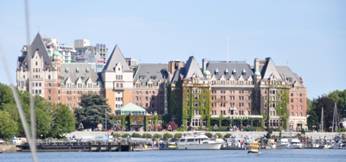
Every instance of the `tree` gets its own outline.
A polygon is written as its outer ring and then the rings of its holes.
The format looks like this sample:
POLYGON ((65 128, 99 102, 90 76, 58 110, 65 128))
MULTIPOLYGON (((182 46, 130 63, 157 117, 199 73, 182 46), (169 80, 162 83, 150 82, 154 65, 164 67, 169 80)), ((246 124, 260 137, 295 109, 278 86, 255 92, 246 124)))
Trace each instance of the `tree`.
POLYGON ((316 112, 312 102, 310 99, 307 100, 308 104, 308 109, 307 111, 308 115, 307 119, 307 123, 309 130, 317 130, 318 128, 319 119, 316 112))
POLYGON ((63 134, 71 132, 75 130, 75 126, 76 124, 74 115, 70 108, 64 105, 60 104, 53 106, 52 115, 52 128, 50 134, 51 136, 55 138, 59 138, 63 137, 63 134))
MULTIPOLYGON (((38 138, 44 138, 49 137, 49 134, 51 130, 52 119, 51 110, 51 105, 41 97, 37 96, 35 96, 34 101, 35 99, 35 104, 36 122, 36 129, 38 138)), ((29 112, 28 111, 27 116, 29 116, 29 112)))
POLYGON ((18 126, 16 121, 14 121, 9 113, 5 111, 0 111, 0 138, 9 139, 14 136, 18 133, 18 126))
POLYGON ((326 96, 323 96, 313 100, 312 105, 312 111, 309 115, 317 116, 317 120, 316 118, 313 124, 317 126, 318 129, 321 123, 321 111, 323 106, 324 112, 324 120, 323 118, 324 124, 324 130, 328 130, 328 129, 332 124, 333 113, 334 107, 334 101, 326 96))
POLYGON ((10 104, 8 103, 14 104, 14 100, 12 96, 12 92, 10 88, 10 87, 0 83, 0 109, 3 108, 4 103, 5 104, 10 104))
MULTIPOLYGON (((97 124, 104 124, 106 115, 110 113, 110 109, 106 102, 105 98, 99 95, 83 95, 81 98, 80 107, 76 112, 77 124, 83 123, 84 128, 91 128, 93 129, 97 127, 97 124)), ((107 125, 108 124, 110 124, 108 119, 107 125)))
POLYGON ((346 89, 344 90, 338 90, 334 91, 329 94, 328 93, 328 98, 332 99, 335 103, 337 103, 339 117, 346 117, 346 89))

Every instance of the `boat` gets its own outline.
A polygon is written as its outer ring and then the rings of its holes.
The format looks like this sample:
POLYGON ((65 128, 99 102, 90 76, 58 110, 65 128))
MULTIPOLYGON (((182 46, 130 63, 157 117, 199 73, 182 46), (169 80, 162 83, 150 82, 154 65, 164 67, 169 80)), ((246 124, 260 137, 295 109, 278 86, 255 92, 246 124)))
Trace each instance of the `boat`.
POLYGON ((299 149, 303 148, 303 144, 301 142, 298 138, 294 138, 292 139, 291 140, 291 141, 289 145, 289 148, 294 149, 299 149))
POLYGON ((259 153, 260 146, 258 142, 257 141, 253 141, 255 142, 250 143, 248 150, 248 153, 259 153))
POLYGON ((223 143, 224 142, 209 139, 205 134, 199 134, 193 133, 195 134, 187 134, 180 138, 177 142, 176 148, 179 150, 220 150, 223 143))
POLYGON ((280 139, 280 140, 278 144, 277 143, 277 148, 283 149, 287 149, 289 146, 289 140, 287 138, 284 138, 280 139))

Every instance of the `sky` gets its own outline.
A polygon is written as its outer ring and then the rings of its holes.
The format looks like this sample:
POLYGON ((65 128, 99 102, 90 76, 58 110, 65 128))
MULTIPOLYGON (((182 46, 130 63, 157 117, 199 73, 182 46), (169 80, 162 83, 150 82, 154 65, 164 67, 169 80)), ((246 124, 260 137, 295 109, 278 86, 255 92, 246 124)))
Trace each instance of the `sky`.
MULTIPOLYGON (((31 40, 38 32, 45 37, 53 37, 58 39, 60 43, 73 45, 73 40, 83 38, 91 40, 92 44, 105 43, 111 51, 117 43, 126 57, 132 57, 143 63, 165 63, 171 60, 187 60, 189 56, 193 55, 201 62, 202 57, 211 60, 229 60, 246 61, 252 65, 254 58, 262 58, 271 57, 277 65, 287 65, 295 72, 302 77, 307 88, 309 98, 314 98, 337 89, 346 89, 346 1, 342 0, 243 0, 239 1, 227 0, 210 1, 198 0, 180 0, 170 1, 152 0, 140 1, 128 0, 124 1, 108 0, 62 0, 50 1, 30 0, 30 14, 31 40)), ((12 75, 11 79, 15 82, 15 74, 17 58, 21 54, 20 50, 26 41, 24 11, 24 1, 16 0, 1 0, 0 5, 0 52, 5 56, 12 75)), ((9 83, 1 64, 0 69, 0 82, 9 83)))

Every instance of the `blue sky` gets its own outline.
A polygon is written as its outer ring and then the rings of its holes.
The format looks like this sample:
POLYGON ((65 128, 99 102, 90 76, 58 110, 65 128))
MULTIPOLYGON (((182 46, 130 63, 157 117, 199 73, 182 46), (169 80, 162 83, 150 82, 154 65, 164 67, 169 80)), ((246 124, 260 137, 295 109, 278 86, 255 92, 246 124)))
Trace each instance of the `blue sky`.
MULTIPOLYGON (((133 57, 142 62, 166 62, 172 59, 186 60, 190 55, 194 55, 199 61, 203 58, 207 58, 211 60, 244 60, 252 64, 255 57, 263 58, 272 57, 277 65, 289 65, 291 69, 303 77, 310 98, 324 94, 336 89, 346 89, 346 1, 340 0, 276 0, 206 1, 199 0, 153 1, 119 1, 71 0, 41 1, 37 0, 30 3, 31 11, 31 33, 32 39, 38 31, 44 36, 55 37, 63 43, 72 45, 73 40, 79 38, 89 38, 94 44, 100 42, 105 43, 111 50, 115 44, 119 45, 126 57, 133 57), (229 42, 229 50, 227 50, 227 42, 229 42)), ((16 60, 25 41, 24 6, 22 1, 8 1, 0 1, 0 51, 6 56, 15 81, 16 60)), ((0 82, 8 83, 1 66, 0 68, 0 82)))

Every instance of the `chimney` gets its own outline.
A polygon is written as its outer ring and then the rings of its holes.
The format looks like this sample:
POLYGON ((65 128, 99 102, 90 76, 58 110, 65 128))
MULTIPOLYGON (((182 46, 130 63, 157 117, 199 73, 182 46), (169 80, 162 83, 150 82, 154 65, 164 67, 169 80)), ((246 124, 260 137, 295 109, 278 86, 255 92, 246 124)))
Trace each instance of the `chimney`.
POLYGON ((207 64, 208 62, 206 58, 203 58, 202 61, 202 72, 205 73, 207 64))
POLYGON ((174 74, 176 70, 180 69, 185 66, 184 65, 184 63, 182 61, 172 60, 174 61, 169 61, 168 66, 168 72, 173 75, 174 74))

